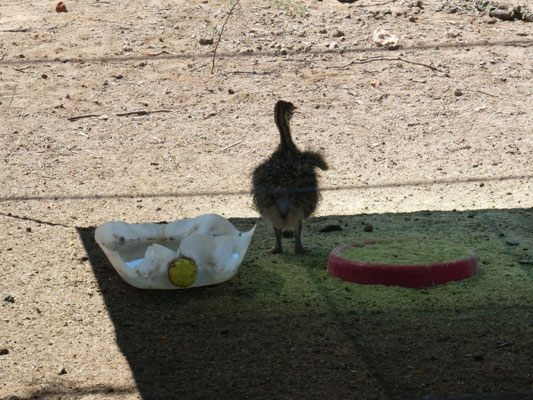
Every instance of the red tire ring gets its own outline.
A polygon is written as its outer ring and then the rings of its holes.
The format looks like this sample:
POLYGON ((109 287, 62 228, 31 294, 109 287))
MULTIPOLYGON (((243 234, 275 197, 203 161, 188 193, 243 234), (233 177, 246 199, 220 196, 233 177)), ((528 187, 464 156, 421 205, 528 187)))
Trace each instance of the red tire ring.
MULTIPOLYGON (((473 254, 466 258, 448 262, 425 265, 420 264, 412 265, 376 264, 345 259, 340 255, 348 247, 357 247, 359 243, 340 245, 331 252, 328 259, 328 271, 332 276, 337 277, 345 281, 363 284, 372 284, 393 285, 411 288, 423 288, 437 285, 452 281, 457 281, 474 276, 479 272, 477 261, 477 257, 473 254)), ((364 244, 375 244, 375 241, 363 241, 364 244)))

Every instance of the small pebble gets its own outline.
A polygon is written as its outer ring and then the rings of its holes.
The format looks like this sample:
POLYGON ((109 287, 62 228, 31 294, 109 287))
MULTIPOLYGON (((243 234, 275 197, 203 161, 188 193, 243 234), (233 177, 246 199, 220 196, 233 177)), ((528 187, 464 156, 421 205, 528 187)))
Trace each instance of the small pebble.
POLYGON ((372 225, 368 223, 364 222, 362 222, 362 225, 364 225, 364 231, 367 232, 373 232, 374 229, 372 225))
POLYGON ((213 39, 211 38, 200 38, 199 40, 199 44, 202 45, 212 45, 213 43, 213 39))
POLYGON ((0 355, 5 355, 9 354, 9 350, 6 348, 1 348, 0 351, 0 355))
POLYGON ((63 12, 68 12, 66 5, 62 2, 58 2, 56 6, 56 12, 60 13, 63 12))
POLYGON ((459 97, 463 95, 464 94, 461 90, 457 88, 457 89, 454 90, 454 95, 457 97, 459 97))
POLYGON ((501 20, 513 20, 514 18, 514 11, 512 10, 496 9, 489 11, 489 16, 500 19, 501 20))
POLYGON ((343 230, 341 226, 336 224, 330 224, 320 229, 320 232, 326 233, 329 232, 337 231, 341 231, 343 230))
POLYGON ((13 296, 9 295, 8 295, 6 296, 5 296, 3 300, 6 302, 13 303, 15 302, 15 300, 13 296))
POLYGON ((533 22, 533 12, 532 12, 527 11, 522 13, 522 17, 521 19, 526 22, 533 22))

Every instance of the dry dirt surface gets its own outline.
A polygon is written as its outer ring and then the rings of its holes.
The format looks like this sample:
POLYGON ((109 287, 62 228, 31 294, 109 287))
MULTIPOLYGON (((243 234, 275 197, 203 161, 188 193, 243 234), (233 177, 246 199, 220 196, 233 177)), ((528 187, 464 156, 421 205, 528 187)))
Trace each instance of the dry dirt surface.
MULTIPOLYGON (((496 20, 467 0, 381 1, 360 0, 350 4, 336 1, 242 0, 236 5, 224 28, 212 71, 212 54, 232 4, 220 0, 65 1, 67 12, 56 12, 56 2, 4 0, 0 3, 0 358, 0 398, 126 399, 195 398, 340 398, 373 399, 440 398, 463 393, 493 393, 526 399, 533 389, 531 348, 521 347, 520 357, 507 352, 506 375, 494 386, 492 375, 473 384, 467 376, 433 385, 422 369, 409 370, 409 384, 390 382, 366 344, 366 335, 347 351, 355 357, 339 366, 327 346, 306 348, 306 329, 315 343, 344 341, 330 316, 309 311, 288 317, 266 301, 258 311, 244 287, 239 308, 232 314, 209 313, 225 300, 223 287, 198 291, 140 292, 122 282, 93 243, 94 228, 105 221, 156 222, 213 213, 251 223, 257 218, 249 194, 252 169, 275 148, 278 136, 272 117, 276 100, 290 100, 299 108, 292 125, 294 138, 299 147, 323 151, 332 169, 320 173, 323 197, 316 216, 381 215, 422 211, 519 210, 519 219, 531 214, 533 203, 533 22, 496 20), (383 28, 400 39, 399 49, 385 49, 372 42, 375 30, 383 28), (232 328, 239 320, 245 333, 235 336, 232 328)), ((495 345, 504 352, 521 344, 501 339, 495 345)), ((440 343, 457 347, 461 341, 446 336, 440 343)), ((521 327, 524 339, 533 327, 521 327)), ((387 331, 387 320, 374 329, 387 331)), ((468 355, 481 362, 486 355, 468 355)), ((388 332, 401 338, 402 331, 388 332)))

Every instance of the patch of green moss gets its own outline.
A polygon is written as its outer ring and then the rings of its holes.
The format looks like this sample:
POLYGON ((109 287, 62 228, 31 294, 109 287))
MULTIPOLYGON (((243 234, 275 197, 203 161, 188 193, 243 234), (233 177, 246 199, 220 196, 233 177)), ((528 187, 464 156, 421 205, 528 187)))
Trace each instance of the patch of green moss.
POLYGON ((401 239, 394 240, 378 240, 374 242, 367 243, 361 242, 352 247, 348 247, 342 252, 341 256, 349 260, 379 264, 398 265, 428 265, 452 261, 469 257, 472 253, 467 247, 461 244, 435 240, 401 239))
MULTIPOLYGON (((497 303, 499 307, 513 307, 517 305, 533 306, 533 293, 531 289, 533 274, 530 264, 520 264, 521 260, 528 260, 533 248, 533 240, 530 234, 531 218, 527 212, 519 212, 515 215, 507 210, 470 212, 423 212, 399 214, 318 217, 304 223, 302 239, 304 245, 313 250, 305 255, 294 255, 294 238, 283 238, 283 254, 272 255, 265 252, 274 244, 274 235, 270 226, 260 221, 248 252, 237 276, 220 287, 221 291, 235 287, 240 297, 246 289, 246 301, 241 304, 253 309, 255 314, 271 312, 295 314, 320 313, 339 315, 347 315, 351 313, 374 313, 426 311, 434 314, 435 309, 444 310, 459 310, 470 318, 476 318, 476 310, 489 308, 497 303), (460 256, 469 255, 471 250, 476 254, 480 271, 478 275, 458 282, 451 282, 422 290, 380 285, 361 285, 332 277, 327 271, 328 254, 339 245, 374 240, 401 240, 406 237, 456 243, 467 250, 460 256), (344 230, 325 233, 320 232, 321 227, 337 223, 344 230), (372 232, 365 231, 364 227, 369 224, 375 228, 372 232), (520 243, 515 246, 506 245, 508 241, 520 243)), ((257 220, 236 220, 237 229, 248 230, 257 220)), ((443 314, 443 323, 447 323, 447 317, 443 314)))

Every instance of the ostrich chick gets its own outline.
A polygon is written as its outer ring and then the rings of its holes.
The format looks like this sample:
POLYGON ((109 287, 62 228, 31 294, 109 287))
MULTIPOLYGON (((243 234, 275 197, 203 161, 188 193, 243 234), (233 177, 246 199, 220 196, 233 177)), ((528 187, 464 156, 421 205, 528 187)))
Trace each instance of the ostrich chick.
POLYGON ((300 151, 292 141, 290 129, 290 121, 296 108, 292 103, 280 100, 276 103, 274 113, 275 122, 280 134, 280 142, 277 148, 267 160, 257 167, 253 173, 252 182, 252 190, 254 205, 266 222, 273 225, 275 233, 275 246, 268 251, 273 254, 282 252, 281 236, 283 228, 293 228, 295 236, 295 253, 300 254, 311 251, 302 245, 301 240, 302 221, 310 216, 316 208, 319 200, 318 183, 315 167, 326 170, 328 166, 322 155, 318 152, 300 151))

